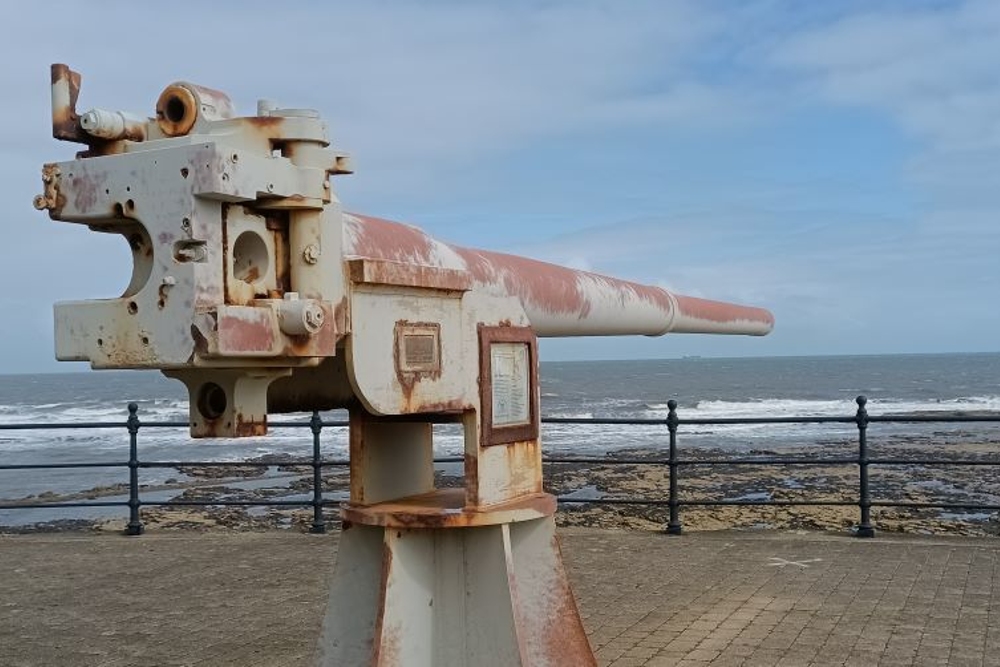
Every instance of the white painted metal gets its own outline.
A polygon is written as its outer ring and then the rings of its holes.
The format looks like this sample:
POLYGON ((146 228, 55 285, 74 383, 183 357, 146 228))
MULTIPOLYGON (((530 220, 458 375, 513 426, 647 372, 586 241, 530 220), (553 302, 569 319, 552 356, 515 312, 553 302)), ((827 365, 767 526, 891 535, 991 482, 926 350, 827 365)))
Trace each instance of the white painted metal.
POLYGON ((347 615, 332 602, 327 612, 320 647, 320 664, 326 667, 586 667, 594 664, 561 561, 552 518, 468 528, 414 529, 385 528, 354 524, 342 534, 337 566, 331 588, 331 600, 352 600, 353 613, 347 615), (382 603, 373 610, 369 588, 377 588, 382 603))
POLYGON ((80 117, 80 127, 91 136, 108 140, 116 140, 128 138, 140 138, 144 137, 147 120, 121 111, 111 111, 100 109, 92 109, 80 117))

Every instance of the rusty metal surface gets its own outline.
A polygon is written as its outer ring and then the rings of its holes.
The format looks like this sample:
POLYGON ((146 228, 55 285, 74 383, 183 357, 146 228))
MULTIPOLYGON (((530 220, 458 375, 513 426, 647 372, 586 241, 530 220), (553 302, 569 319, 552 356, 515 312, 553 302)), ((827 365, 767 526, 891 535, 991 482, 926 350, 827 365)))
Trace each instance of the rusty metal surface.
POLYGON ((346 216, 345 253, 349 256, 469 272, 475 289, 498 296, 514 296, 519 298, 538 336, 569 336, 634 334, 655 336, 670 332, 764 335, 773 329, 774 317, 765 309, 700 299, 671 293, 664 289, 563 267, 524 257, 448 245, 433 239, 415 227, 368 216, 350 214, 346 216))
POLYGON ((562 561, 561 551, 553 520, 549 518, 543 521, 515 523, 510 525, 508 534, 511 563, 509 567, 512 603, 523 665, 546 667, 597 667, 562 561), (554 624, 550 619, 559 619, 554 624))
POLYGON ((65 203, 65 196, 60 192, 59 183, 61 172, 59 165, 54 163, 44 164, 42 171, 43 193, 34 198, 33 205, 38 210, 48 210, 51 217, 58 218, 65 203))
POLYGON ((102 109, 92 109, 79 117, 79 126, 87 134, 97 139, 112 141, 122 140, 135 141, 144 141, 146 137, 147 125, 147 120, 119 111, 110 111, 102 109))
POLYGON ((515 500, 483 508, 467 507, 464 490, 459 488, 449 489, 439 489, 434 492, 371 505, 360 505, 344 504, 341 508, 341 515, 344 521, 360 524, 400 528, 457 528, 496 525, 519 521, 524 521, 551 516, 556 510, 556 499, 549 494, 539 493, 521 497, 515 500))
POLYGON ((351 280, 356 283, 362 283, 416 287, 449 291, 468 291, 473 286, 470 274, 465 271, 404 263, 393 261, 364 258, 360 258, 347 261, 351 280))
POLYGON ((199 121, 215 121, 233 118, 235 114, 232 102, 226 94, 217 90, 185 82, 177 82, 166 87, 157 100, 155 109, 157 126, 167 138, 187 135, 199 121))
POLYGON ((81 83, 81 77, 79 73, 72 71, 66 64, 53 64, 51 68, 52 104, 52 115, 53 137, 60 140, 78 142, 86 142, 86 136, 81 130, 78 123, 79 119, 76 109, 81 83))

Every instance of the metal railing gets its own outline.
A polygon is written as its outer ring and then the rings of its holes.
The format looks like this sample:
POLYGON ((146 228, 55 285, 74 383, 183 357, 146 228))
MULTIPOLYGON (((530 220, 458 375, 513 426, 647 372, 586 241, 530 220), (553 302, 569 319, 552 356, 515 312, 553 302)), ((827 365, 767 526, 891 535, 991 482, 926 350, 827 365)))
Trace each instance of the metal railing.
MULTIPOLYGON (((669 534, 681 534, 680 508, 688 506, 857 506, 859 510, 858 537, 872 537, 876 533, 871 519, 871 507, 923 508, 1000 511, 1000 504, 902 501, 872 498, 869 477, 870 466, 1000 466, 1000 458, 872 458, 868 451, 868 429, 871 424, 1000 422, 1000 415, 943 415, 869 416, 864 395, 857 397, 855 414, 847 416, 732 418, 679 418, 676 401, 669 400, 667 419, 611 418, 542 418, 543 424, 619 425, 633 426, 644 425, 665 426, 668 434, 668 458, 654 458, 545 456, 544 464, 624 465, 667 466, 670 480, 665 498, 603 497, 599 498, 557 497, 561 503, 622 505, 668 506, 669 518, 665 531, 669 534), (686 466, 811 466, 856 465, 858 470, 857 500, 813 500, 735 499, 687 500, 680 497, 680 470, 686 466), (730 425, 791 425, 796 424, 854 424, 857 429, 857 456, 820 457, 768 456, 681 459, 678 449, 678 433, 681 426, 730 425)), ((257 461, 142 461, 138 453, 139 429, 189 427, 185 421, 140 421, 136 403, 129 403, 126 422, 100 422, 0 424, 0 430, 126 429, 129 436, 129 459, 125 461, 77 462, 38 464, 0 464, 0 471, 96 468, 128 468, 128 501, 0 502, 0 510, 106 507, 128 507, 129 518, 125 531, 128 535, 142 535, 141 507, 148 506, 264 506, 312 508, 311 533, 327 532, 323 509, 341 502, 324 498, 322 484, 323 468, 349 465, 348 459, 322 459, 321 436, 324 427, 347 427, 347 421, 324 421, 316 411, 307 422, 293 421, 269 422, 273 428, 309 428, 313 437, 311 458, 257 461), (311 496, 308 501, 256 499, 252 500, 207 499, 150 501, 140 498, 139 469, 196 467, 308 466, 312 471, 311 496)), ((462 457, 435 458, 435 463, 462 463, 462 457)))

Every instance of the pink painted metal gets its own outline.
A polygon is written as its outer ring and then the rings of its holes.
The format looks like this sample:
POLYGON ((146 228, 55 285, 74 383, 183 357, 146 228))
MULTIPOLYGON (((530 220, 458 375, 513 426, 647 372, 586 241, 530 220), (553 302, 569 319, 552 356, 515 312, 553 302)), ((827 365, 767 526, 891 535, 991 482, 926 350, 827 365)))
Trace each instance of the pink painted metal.
POLYGON ((346 255, 379 260, 468 271, 475 289, 496 296, 513 296, 519 298, 538 336, 547 337, 638 334, 656 336, 668 333, 696 333, 766 335, 773 329, 774 319, 770 312, 763 309, 675 294, 659 287, 645 285, 513 255, 454 246, 437 241, 415 227, 368 216, 346 214, 348 229, 346 255))

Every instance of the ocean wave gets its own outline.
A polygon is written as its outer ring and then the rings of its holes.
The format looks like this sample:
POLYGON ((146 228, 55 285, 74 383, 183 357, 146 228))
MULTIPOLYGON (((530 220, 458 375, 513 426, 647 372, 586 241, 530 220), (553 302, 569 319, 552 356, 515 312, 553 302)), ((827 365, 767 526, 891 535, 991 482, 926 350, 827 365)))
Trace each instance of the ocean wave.
MULTIPOLYGON (((692 407, 678 407, 678 415, 682 418, 712 419, 717 418, 825 417, 850 417, 856 413, 857 405, 853 400, 756 399, 741 401, 711 400, 700 401, 692 407)), ((870 415, 948 412, 1000 412, 1000 396, 972 396, 949 399, 870 399, 865 407, 870 415)), ((650 418, 665 418, 669 411, 666 403, 646 405, 646 415, 650 418)))

